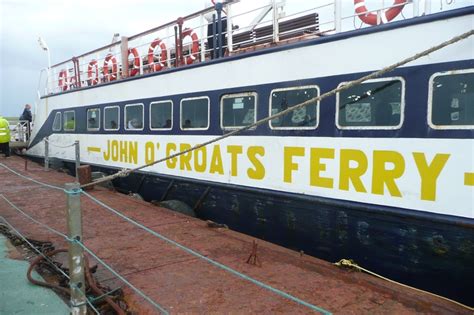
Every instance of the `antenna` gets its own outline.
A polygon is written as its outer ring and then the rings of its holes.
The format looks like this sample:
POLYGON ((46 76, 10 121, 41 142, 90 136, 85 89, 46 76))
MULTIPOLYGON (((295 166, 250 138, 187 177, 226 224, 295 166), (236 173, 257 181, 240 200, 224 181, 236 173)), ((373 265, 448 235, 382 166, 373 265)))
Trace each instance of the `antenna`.
POLYGON ((48 51, 49 49, 46 43, 40 35, 38 38, 38 42, 40 46, 44 51, 48 51))

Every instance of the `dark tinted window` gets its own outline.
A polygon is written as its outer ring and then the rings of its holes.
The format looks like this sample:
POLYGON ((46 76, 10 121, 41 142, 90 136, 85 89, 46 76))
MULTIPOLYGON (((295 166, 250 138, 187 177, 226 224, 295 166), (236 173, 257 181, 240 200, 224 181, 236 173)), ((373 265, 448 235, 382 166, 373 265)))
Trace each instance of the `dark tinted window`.
POLYGON ((88 109, 87 114, 87 129, 90 130, 99 130, 100 126, 100 109, 96 108, 92 109, 88 109))
POLYGON ((401 125, 401 120, 403 85, 401 80, 385 80, 363 83, 354 87, 350 88, 339 93, 338 110, 338 124, 342 127, 395 127, 401 125))
MULTIPOLYGON (((303 87, 301 88, 295 88, 276 90, 272 91, 270 101, 271 111, 271 115, 274 115, 288 108, 307 101, 320 95, 317 87, 303 87)), ((270 126, 275 129, 280 129, 315 128, 318 123, 317 110, 318 102, 314 102, 304 107, 296 109, 289 113, 270 121, 270 126)))
POLYGON ((195 99, 186 99, 181 101, 181 129, 207 129, 209 124, 209 98, 197 98, 195 99))
POLYGON ((225 128, 240 127, 249 125, 255 123, 256 97, 257 99, 256 93, 240 93, 242 94, 227 95, 223 96, 221 100, 221 107, 222 127, 225 128))
POLYGON ((113 106, 115 107, 108 107, 104 108, 104 129, 109 130, 118 130, 119 128, 120 117, 119 114, 119 107, 113 106))
POLYGON ((166 101, 164 102, 156 102, 150 104, 150 128, 155 129, 172 129, 172 101, 166 101))
POLYGON ((460 73, 455 74, 436 76, 432 81, 432 113, 431 120, 434 125, 449 126, 474 126, 474 73, 460 73))
POLYGON ((125 116, 124 121, 126 130, 139 130, 143 129, 143 104, 134 104, 132 105, 126 105, 125 108, 125 116))

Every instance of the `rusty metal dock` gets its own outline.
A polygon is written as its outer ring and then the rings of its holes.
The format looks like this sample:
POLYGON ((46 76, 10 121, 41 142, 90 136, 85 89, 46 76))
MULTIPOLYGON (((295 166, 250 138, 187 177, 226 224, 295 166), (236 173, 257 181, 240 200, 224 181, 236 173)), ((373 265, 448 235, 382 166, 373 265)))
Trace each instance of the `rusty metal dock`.
MULTIPOLYGON (((97 187, 88 193, 103 205, 86 196, 81 197, 83 220, 83 244, 97 257, 88 257, 99 266, 95 275, 100 283, 123 289, 130 314, 151 314, 160 313, 155 304, 172 314, 237 314, 248 313, 271 314, 306 314, 310 313, 361 314, 472 314, 472 312, 450 302, 390 283, 363 273, 339 268, 330 263, 296 252, 220 227, 212 227, 207 223, 101 187, 97 187), (259 261, 255 264, 247 264, 249 257, 259 261), (118 274, 113 273, 100 262, 105 263, 118 274), (253 245, 255 241, 259 242, 256 251, 253 245), (136 289, 124 283, 124 279, 136 289)), ((26 171, 24 159, 16 156, 7 159, 0 157, 0 217, 28 238, 53 242, 56 248, 67 247, 67 241, 21 213, 19 209, 31 217, 55 230, 66 233, 66 197, 63 191, 42 185, 46 184, 61 187, 66 183, 74 181, 73 177, 57 171, 46 171, 38 164, 29 161, 26 171)))

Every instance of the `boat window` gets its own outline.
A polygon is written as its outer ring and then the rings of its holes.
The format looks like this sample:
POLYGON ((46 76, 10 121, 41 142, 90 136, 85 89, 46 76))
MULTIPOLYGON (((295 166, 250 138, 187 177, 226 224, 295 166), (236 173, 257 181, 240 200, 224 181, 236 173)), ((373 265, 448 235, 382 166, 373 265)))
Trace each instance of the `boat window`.
POLYGON ((221 101, 221 128, 236 128, 250 125, 256 122, 256 107, 257 93, 240 93, 238 94, 231 94, 222 96, 221 101))
POLYGON ((143 130, 144 112, 144 108, 143 104, 131 104, 125 106, 125 115, 124 119, 125 129, 128 130, 143 130))
POLYGON ((181 110, 180 125, 181 129, 185 130, 194 129, 200 130, 204 130, 208 129, 209 125, 209 97, 201 97, 199 98, 190 98, 181 100, 181 110))
POLYGON ((173 105, 172 101, 160 101, 158 102, 152 102, 150 105, 150 129, 157 130, 161 129, 168 130, 172 129, 172 109, 173 105))
POLYGON ((433 128, 448 129, 472 129, 474 125, 474 69, 469 70, 451 71, 448 73, 439 73, 432 76, 430 80, 430 95, 429 102, 430 124, 433 128))
POLYGON ((75 111, 65 111, 63 115, 63 127, 65 131, 74 131, 75 129, 75 111))
POLYGON ((99 130, 100 128, 100 109, 98 108, 94 108, 92 109, 88 109, 87 112, 87 129, 90 130, 99 130))
POLYGON ((53 131, 60 131, 61 129, 61 124, 62 126, 61 119, 61 113, 59 112, 58 111, 55 115, 54 122, 53 120, 53 125, 52 127, 53 131))
POLYGON ((403 119, 404 105, 404 80, 398 77, 396 78, 387 78, 372 80, 366 82, 352 87, 337 94, 337 111, 336 116, 337 126, 341 129, 397 129, 401 127, 403 119))
MULTIPOLYGON (((313 102, 308 105, 294 110, 280 117, 270 120, 270 128, 275 129, 314 129, 318 126, 319 106, 319 102, 313 102)), ((270 107, 270 114, 274 115, 288 108, 304 102, 316 97, 319 96, 319 88, 316 86, 305 86, 303 87, 298 87, 272 90, 269 103, 270 107)))
POLYGON ((120 120, 120 116, 119 107, 117 106, 112 106, 110 107, 105 107, 104 110, 104 130, 108 130, 110 131, 119 129, 120 120))

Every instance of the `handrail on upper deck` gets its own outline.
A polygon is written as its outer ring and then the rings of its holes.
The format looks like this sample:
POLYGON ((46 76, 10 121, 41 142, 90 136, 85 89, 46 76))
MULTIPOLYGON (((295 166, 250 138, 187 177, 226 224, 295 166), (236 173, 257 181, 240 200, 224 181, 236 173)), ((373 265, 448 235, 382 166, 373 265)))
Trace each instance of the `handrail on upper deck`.
MULTIPOLYGON (((200 62, 220 57, 219 50, 227 51, 223 56, 244 52, 249 48, 257 49, 296 40, 303 40, 325 34, 344 32, 344 23, 359 17, 360 13, 342 16, 342 0, 333 0, 318 6, 314 6, 294 12, 287 16, 285 10, 286 0, 272 0, 260 7, 236 14, 232 14, 232 8, 241 0, 229 0, 178 19, 129 37, 124 37, 115 43, 109 44, 54 65, 47 72, 47 83, 45 89, 46 95, 58 93, 86 86, 94 85, 161 70, 167 68, 184 66, 191 63, 200 62), (238 28, 233 22, 255 14, 257 14, 249 25, 238 28), (221 7, 225 8, 226 16, 221 18, 215 23, 209 21, 209 15, 218 13, 221 7), (196 26, 190 27, 195 19, 199 19, 196 26), (191 43, 183 41, 189 36, 191 43), (155 50, 161 50, 160 55, 156 54, 155 50), (271 18, 266 18, 271 11, 271 18), (133 59, 129 59, 133 52, 133 59), (114 52, 119 47, 119 52, 114 52)), ((405 2, 376 9, 365 11, 377 14, 377 23, 382 23, 381 13, 389 9, 413 4, 413 16, 421 15, 432 9, 425 5, 424 10, 420 10, 421 5, 419 0, 406 0, 405 2)))

